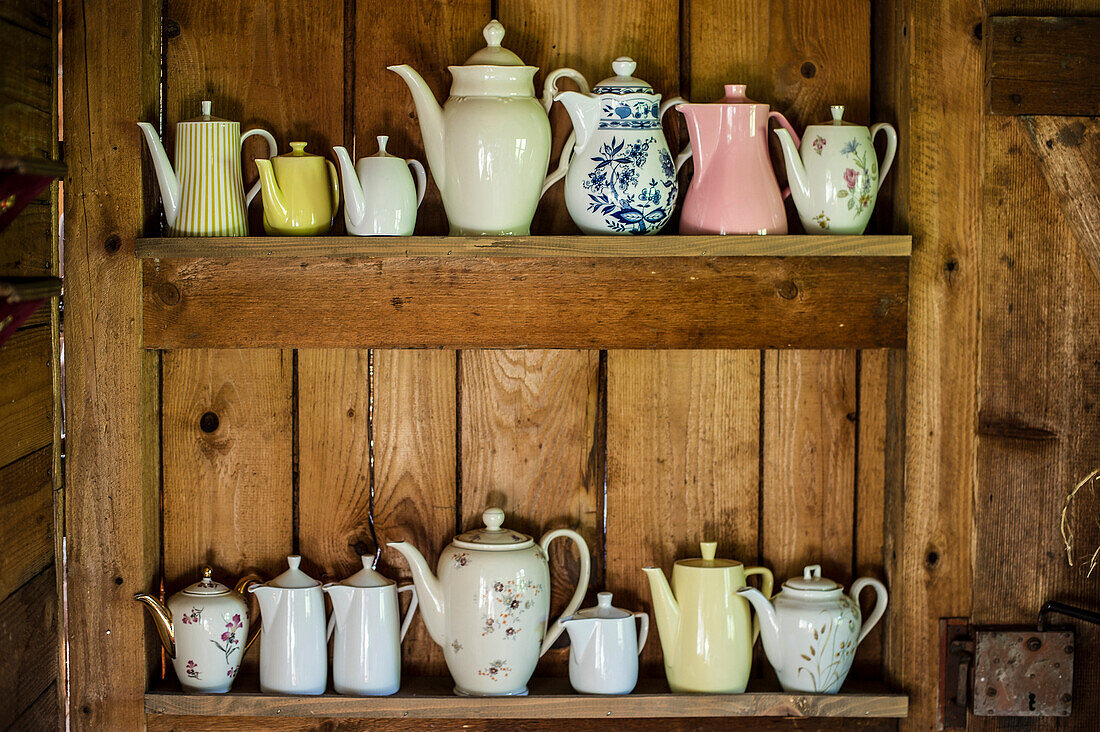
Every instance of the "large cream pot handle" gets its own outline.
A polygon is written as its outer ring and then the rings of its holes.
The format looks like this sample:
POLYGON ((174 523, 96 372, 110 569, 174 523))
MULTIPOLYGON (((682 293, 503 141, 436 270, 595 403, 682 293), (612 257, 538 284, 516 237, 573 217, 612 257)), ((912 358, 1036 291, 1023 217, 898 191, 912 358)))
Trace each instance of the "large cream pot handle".
MULTIPOLYGON (((569 78, 577 84, 581 93, 590 94, 590 88, 588 82, 580 72, 570 68, 560 68, 548 74, 544 83, 544 89, 541 101, 545 111, 549 113, 558 92, 557 83, 561 78, 569 78)), ((564 178, 567 173, 574 152, 576 136, 572 130, 563 147, 557 168, 546 177, 540 193, 540 198, 556 183, 564 178)))
MULTIPOLYGON (((761 575, 761 592, 766 599, 771 599, 774 582, 772 571, 764 567, 747 567, 745 570, 746 579, 750 576, 758 574, 761 575)), ((752 642, 754 646, 759 636, 759 617, 753 612, 752 627, 753 631, 752 642)))
MULTIPOLYGON (((253 135, 259 135, 267 141, 269 149, 269 158, 277 157, 277 144, 273 135, 264 129, 257 128, 245 132, 241 137, 241 146, 242 150, 246 139, 253 135)), ((247 208, 255 197, 261 191, 261 184, 258 179, 253 187, 247 192, 245 203, 247 208)))
POLYGON ((566 537, 572 540, 577 547, 580 558, 580 569, 577 586, 571 599, 559 617, 549 626, 540 650, 540 658, 552 646, 564 629, 560 622, 562 618, 572 616, 578 609, 586 594, 590 576, 590 556, 589 549, 585 541, 577 532, 567 529, 556 529, 543 536, 539 543, 549 562, 549 545, 555 538, 566 537))

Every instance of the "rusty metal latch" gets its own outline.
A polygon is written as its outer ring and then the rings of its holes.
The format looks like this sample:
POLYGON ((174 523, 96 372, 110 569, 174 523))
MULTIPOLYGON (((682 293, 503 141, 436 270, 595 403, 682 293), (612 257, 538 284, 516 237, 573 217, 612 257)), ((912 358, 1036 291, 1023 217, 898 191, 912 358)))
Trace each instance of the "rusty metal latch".
POLYGON ((965 618, 941 619, 939 730, 965 727, 968 707, 975 716, 1015 716, 1019 717, 1066 716, 1071 715, 1073 698, 1074 632, 1072 627, 1049 627, 1046 616, 1056 613, 1087 622, 1100 623, 1100 614, 1057 602, 1048 602, 1041 608, 1036 629, 1003 626, 997 627, 972 627, 965 618))

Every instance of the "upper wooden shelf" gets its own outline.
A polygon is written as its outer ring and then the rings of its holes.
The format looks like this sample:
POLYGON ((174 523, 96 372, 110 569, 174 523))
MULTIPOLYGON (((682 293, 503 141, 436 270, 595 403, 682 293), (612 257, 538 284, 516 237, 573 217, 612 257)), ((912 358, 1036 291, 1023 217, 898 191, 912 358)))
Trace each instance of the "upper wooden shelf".
POLYGON ((387 697, 352 697, 328 693, 317 697, 262 695, 249 679, 240 679, 236 685, 246 690, 217 695, 183 694, 174 683, 145 695, 145 713, 192 716, 441 719, 524 719, 756 717, 809 717, 902 718, 908 714, 908 696, 879 689, 829 695, 789 693, 776 690, 750 689, 746 694, 672 694, 663 680, 643 679, 633 694, 622 696, 576 695, 563 678, 532 679, 529 696, 488 698, 454 696, 449 678, 423 678, 407 680, 397 694, 387 697))
POLYGON ((144 347, 166 349, 279 347, 356 348, 615 348, 627 349, 782 348, 823 349, 905 347, 906 338, 908 267, 911 240, 908 236, 650 237, 539 236, 507 238, 414 237, 398 238, 326 237, 159 238, 138 240, 136 253, 143 261, 144 347))

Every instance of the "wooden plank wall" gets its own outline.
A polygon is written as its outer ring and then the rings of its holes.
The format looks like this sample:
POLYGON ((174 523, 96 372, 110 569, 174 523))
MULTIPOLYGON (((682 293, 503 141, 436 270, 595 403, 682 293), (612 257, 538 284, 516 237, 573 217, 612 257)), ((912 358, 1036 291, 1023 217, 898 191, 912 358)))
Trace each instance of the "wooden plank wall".
MULTIPOLYGON (((309 570, 326 580, 343 578, 379 542, 410 538, 433 559, 454 531, 479 524, 483 508, 499 503, 511 514, 509 525, 536 535, 562 525, 580 530, 593 550, 592 592, 607 587, 627 606, 649 606, 640 567, 698 553, 698 541, 717 538, 721 555, 769 564, 781 579, 820 559, 831 576, 848 583, 856 569, 881 572, 885 414, 884 354, 796 352, 400 351, 195 351, 165 352, 163 373, 164 567, 167 593, 188 584, 204 562, 228 577, 250 569, 273 575, 291 549, 304 553, 309 570)), ((220 2, 216 8, 172 0, 166 5, 166 96, 169 127, 210 97, 216 114, 271 129, 283 149, 290 139, 306 139, 318 154, 341 142, 361 156, 374 151, 374 135, 390 134, 390 151, 424 159, 409 92, 384 65, 408 61, 443 99, 450 82, 445 65, 460 62, 482 45, 481 27, 496 13, 508 30, 504 44, 544 71, 570 65, 594 83, 611 74, 610 61, 624 53, 638 60, 638 74, 667 96, 683 93, 703 102, 721 96, 723 83, 748 82, 750 94, 784 112, 797 127, 824 119, 829 103, 845 103, 851 120, 870 122, 870 2, 722 0, 583 3, 578 0, 462 0, 452 3, 348 2, 305 13, 292 3, 220 2)), ((442 657, 417 621, 404 649, 408 673, 442 673, 442 657)), ((534 224, 540 233, 573 233, 559 189, 549 193, 534 224)), ((565 571, 554 571, 555 607, 561 607, 576 576, 575 555, 564 546, 553 553, 565 571)), ((447 229, 437 195, 430 194, 421 210, 417 233, 440 234, 447 229)), ((380 566, 397 577, 408 577, 403 560, 387 550, 380 566)), ((564 673, 564 650, 544 660, 543 673, 564 673)), ((554 110, 555 144, 563 143, 568 118, 554 110)), ((876 638, 865 651, 873 670, 880 655, 876 638)), ((645 654, 651 671, 659 659, 656 642, 645 654)), ((256 176, 247 156, 246 181, 256 176)))
MULTIPOLYGON (((55 459, 59 449, 57 341, 58 331, 57 299, 46 302, 0 349, 0 624, 0 655, 7 660, 0 675, 0 688, 6 689, 0 702, 0 728, 19 727, 34 720, 44 729, 58 726, 61 706, 59 671, 61 667, 59 581, 55 566, 55 493, 60 507, 60 480, 55 459)), ((21 0, 0 5, 0 138, 0 155, 57 159, 57 7, 21 0)), ((58 275, 57 234, 57 188, 56 184, 32 202, 0 236, 0 278, 58 275)))

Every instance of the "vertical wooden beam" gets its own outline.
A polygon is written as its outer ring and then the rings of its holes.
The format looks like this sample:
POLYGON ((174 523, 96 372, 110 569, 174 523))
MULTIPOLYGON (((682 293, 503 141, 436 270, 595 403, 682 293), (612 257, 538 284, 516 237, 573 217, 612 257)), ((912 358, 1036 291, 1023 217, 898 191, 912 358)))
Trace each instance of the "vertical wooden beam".
POLYGON ((150 670, 147 626, 142 609, 131 599, 135 592, 155 589, 157 530, 147 509, 158 500, 144 477, 158 466, 143 465, 144 392, 141 344, 140 269, 134 253, 134 237, 142 233, 145 213, 151 209, 148 181, 142 174, 143 148, 133 123, 157 117, 161 17, 159 3, 144 3, 119 14, 110 2, 64 2, 64 97, 68 175, 66 179, 66 402, 68 419, 66 477, 70 489, 66 500, 69 669, 72 728, 77 729, 140 729, 144 723, 143 693, 150 670))

